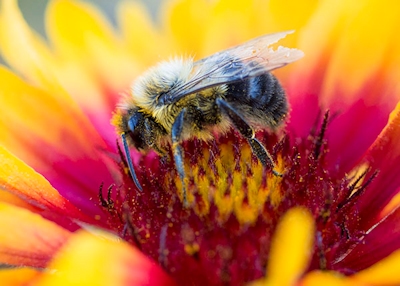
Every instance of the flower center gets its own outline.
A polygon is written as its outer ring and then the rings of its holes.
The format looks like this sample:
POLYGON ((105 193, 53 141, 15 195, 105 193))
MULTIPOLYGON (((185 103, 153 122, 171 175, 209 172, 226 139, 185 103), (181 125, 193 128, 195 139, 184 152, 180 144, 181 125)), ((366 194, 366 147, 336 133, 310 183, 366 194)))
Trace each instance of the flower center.
POLYGON ((125 161, 121 162, 122 181, 107 200, 100 196, 101 202, 108 212, 110 228, 135 245, 169 272, 182 284, 204 285, 241 284, 265 276, 271 238, 280 219, 287 210, 296 206, 306 207, 314 215, 317 232, 311 269, 333 269, 336 260, 351 247, 360 242, 364 234, 357 227, 358 217, 356 200, 376 174, 368 175, 371 171, 366 167, 358 169, 359 173, 344 178, 326 167, 325 156, 328 150, 324 135, 328 122, 327 112, 318 132, 307 137, 294 139, 287 135, 282 138, 263 132, 257 134, 258 138, 270 152, 282 177, 274 175, 271 170, 264 169, 245 140, 234 131, 211 142, 204 142, 196 139, 184 142, 187 199, 190 207, 184 207, 181 182, 171 158, 159 158, 153 154, 142 157, 137 173, 144 191, 139 192, 130 177, 125 161))
MULTIPOLYGON (((186 156, 185 164, 187 177, 185 182, 188 193, 188 202, 198 216, 203 217, 209 215, 212 204, 217 210, 219 223, 226 221, 230 215, 234 215, 240 224, 253 224, 260 215, 267 200, 274 205, 278 205, 281 198, 280 185, 282 178, 272 174, 271 170, 265 170, 253 153, 249 145, 237 133, 233 133, 228 136, 209 143, 205 143, 198 140, 184 143, 184 149, 195 151, 189 153, 190 157, 186 156)), ((182 202, 182 184, 176 172, 167 172, 165 178, 166 183, 171 182, 170 189, 174 189, 182 202)), ((277 161, 278 171, 284 170, 284 162, 281 157, 277 161)))

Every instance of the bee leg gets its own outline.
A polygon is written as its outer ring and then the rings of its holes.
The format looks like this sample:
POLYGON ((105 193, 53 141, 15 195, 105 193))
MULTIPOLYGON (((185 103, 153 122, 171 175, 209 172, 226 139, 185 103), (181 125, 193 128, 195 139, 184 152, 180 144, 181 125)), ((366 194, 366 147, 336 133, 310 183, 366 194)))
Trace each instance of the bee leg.
POLYGON ((235 110, 230 104, 221 98, 217 98, 216 103, 225 114, 229 117, 231 121, 235 126, 238 131, 247 139, 253 151, 260 161, 264 167, 271 166, 273 174, 277 176, 283 176, 275 170, 276 166, 273 159, 270 154, 266 149, 261 143, 260 141, 255 138, 255 132, 251 127, 240 114, 240 113, 235 110))
POLYGON ((186 111, 185 107, 179 114, 176 118, 172 126, 171 135, 172 133, 172 146, 176 168, 182 183, 183 197, 183 202, 186 208, 188 204, 187 199, 187 194, 184 180, 185 176, 183 156, 183 149, 180 143, 182 133, 183 129, 184 117, 186 111))
POLYGON ((121 136, 126 157, 131 176, 137 188, 141 191, 143 191, 143 190, 136 175, 132 161, 131 155, 129 149, 129 148, 126 137, 126 133, 122 133, 121 136))

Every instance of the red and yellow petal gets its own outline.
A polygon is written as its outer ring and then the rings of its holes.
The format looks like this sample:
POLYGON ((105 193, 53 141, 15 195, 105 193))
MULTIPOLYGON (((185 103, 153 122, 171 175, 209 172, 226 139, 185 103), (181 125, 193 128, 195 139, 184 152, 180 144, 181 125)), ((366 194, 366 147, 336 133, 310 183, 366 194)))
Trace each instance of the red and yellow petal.
POLYGON ((44 218, 27 210, 4 203, 0 202, 0 229, 3 229, 0 233, 0 263, 5 264, 20 266, 45 267, 52 257, 69 238, 71 233, 54 223, 44 219, 44 218))
POLYGON ((364 157, 364 159, 373 170, 378 170, 379 174, 370 187, 366 191, 362 198, 358 203, 361 210, 365 210, 361 214, 363 221, 364 228, 370 227, 385 217, 390 211, 399 207, 400 205, 393 202, 391 208, 385 208, 390 203, 392 199, 399 191, 400 179, 398 172, 398 167, 400 164, 400 104, 398 104, 396 109, 392 113, 388 123, 364 157))
POLYGON ((138 250, 130 246, 124 242, 118 241, 114 238, 107 235, 103 237, 98 237, 83 231, 75 234, 59 253, 49 266, 49 268, 57 270, 57 272, 44 274, 38 285, 175 285, 173 281, 165 274, 161 268, 151 261, 138 250))
POLYGON ((358 284, 375 285, 399 285, 400 283, 399 267, 400 263, 400 251, 398 250, 387 257, 378 262, 372 266, 351 276, 354 282, 358 284))
POLYGON ((17 71, 30 81, 58 97, 72 97, 83 109, 104 137, 112 142, 113 129, 109 123, 111 112, 121 91, 127 89, 137 71, 129 51, 117 37, 104 17, 93 6, 77 1, 52 1, 47 10, 46 25, 49 39, 52 43, 53 49, 49 49, 41 38, 31 30, 24 20, 14 0, 2 2, 0 20, 0 49, 6 61, 17 71), (64 94, 60 93, 60 87, 68 92, 64 94))
POLYGON ((102 158, 106 156, 107 146, 76 106, 70 101, 28 84, 4 68, 0 68, 0 97, 3 103, 0 107, 0 143, 43 175, 66 197, 77 206, 87 211, 88 214, 97 215, 99 211, 89 200, 97 199, 98 189, 102 182, 107 185, 111 185, 112 181, 109 168, 113 165, 106 165, 102 158))
POLYGON ((328 108, 335 117, 330 123, 327 135, 330 151, 327 157, 332 168, 339 165, 340 171, 344 174, 354 167, 358 160, 366 151, 386 124, 388 116, 400 98, 397 80, 393 77, 393 73, 398 75, 398 67, 400 63, 400 46, 396 31, 400 28, 398 18, 400 14, 400 4, 387 1, 370 0, 359 2, 320 2, 308 24, 302 29, 298 47, 305 52, 305 56, 297 65, 292 75, 292 80, 288 86, 292 109, 289 130, 300 136, 306 136, 314 125, 319 114, 324 113, 328 108))
MULTIPOLYGON (((2 164, 2 168, 0 170, 0 186, 2 189, 11 193, 22 199, 40 212, 50 215, 54 214, 54 219, 57 215, 60 217, 68 216, 68 217, 84 221, 93 221, 93 219, 87 217, 74 206, 66 199, 57 192, 43 176, 36 172, 22 161, 17 158, 4 148, 0 146, 0 160, 2 164)), ((16 201, 14 197, 12 201, 16 201)))

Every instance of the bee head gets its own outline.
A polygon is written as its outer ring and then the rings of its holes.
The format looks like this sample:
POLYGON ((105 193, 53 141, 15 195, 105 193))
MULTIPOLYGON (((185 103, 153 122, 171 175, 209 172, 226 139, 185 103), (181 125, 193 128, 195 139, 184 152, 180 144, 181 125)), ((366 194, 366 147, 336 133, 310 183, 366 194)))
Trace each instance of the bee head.
POLYGON ((119 134, 126 134, 126 138, 130 146, 134 147, 139 150, 144 149, 142 150, 148 149, 145 138, 145 119, 142 113, 136 108, 128 111, 119 109, 114 115, 111 122, 116 128, 119 134))

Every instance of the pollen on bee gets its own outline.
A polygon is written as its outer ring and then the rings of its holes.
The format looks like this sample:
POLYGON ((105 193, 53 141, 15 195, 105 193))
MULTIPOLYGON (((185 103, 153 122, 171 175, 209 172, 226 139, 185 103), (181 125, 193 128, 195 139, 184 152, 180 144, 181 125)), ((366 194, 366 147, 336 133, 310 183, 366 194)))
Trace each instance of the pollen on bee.
POLYGON ((116 127, 116 130, 118 134, 119 134, 123 133, 125 128, 124 126, 124 122, 122 112, 121 110, 116 110, 113 114, 111 120, 111 124, 116 127))

